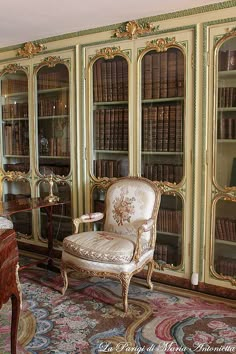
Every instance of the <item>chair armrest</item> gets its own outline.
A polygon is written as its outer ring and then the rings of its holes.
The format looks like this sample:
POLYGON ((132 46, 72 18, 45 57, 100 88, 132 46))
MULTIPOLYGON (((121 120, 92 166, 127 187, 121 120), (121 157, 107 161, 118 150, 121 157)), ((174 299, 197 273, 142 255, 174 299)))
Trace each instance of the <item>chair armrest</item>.
POLYGON ((151 218, 147 220, 144 220, 140 226, 138 227, 137 234, 137 240, 134 252, 134 255, 132 259, 133 260, 136 262, 138 262, 140 257, 141 248, 140 247, 140 240, 143 233, 144 232, 151 231, 154 225, 154 219, 151 218))
POLYGON ((100 212, 93 212, 95 213, 91 213, 85 214, 83 215, 78 218, 73 219, 73 221, 75 228, 75 233, 78 233, 79 225, 81 223, 88 223, 95 222, 102 219, 104 216, 104 214, 100 212))

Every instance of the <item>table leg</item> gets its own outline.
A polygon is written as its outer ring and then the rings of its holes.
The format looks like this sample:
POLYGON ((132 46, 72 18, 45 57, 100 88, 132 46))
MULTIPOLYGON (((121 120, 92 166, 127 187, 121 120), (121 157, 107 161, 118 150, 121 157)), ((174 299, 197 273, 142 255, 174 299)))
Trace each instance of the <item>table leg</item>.
POLYGON ((16 349, 17 343, 17 338, 18 328, 20 313, 20 306, 21 300, 20 302, 20 297, 19 293, 15 294, 12 294, 11 296, 12 310, 11 329, 11 354, 15 354, 17 353, 16 349))

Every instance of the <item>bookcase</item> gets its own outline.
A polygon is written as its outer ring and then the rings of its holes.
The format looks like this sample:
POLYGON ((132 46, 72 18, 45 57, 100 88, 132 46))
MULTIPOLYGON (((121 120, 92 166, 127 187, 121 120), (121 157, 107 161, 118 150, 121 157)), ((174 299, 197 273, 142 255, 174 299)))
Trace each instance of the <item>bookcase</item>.
MULTIPOLYGON (((73 173, 71 151, 71 145, 75 140, 72 133, 72 118, 74 111, 72 103, 74 99, 74 90, 71 79, 71 71, 73 63, 73 51, 67 51, 56 55, 40 55, 33 58, 20 59, 7 65, 3 65, 0 69, 1 111, 0 109, 1 123, 1 178, 2 182, 1 197, 3 201, 7 201, 27 197, 46 197, 49 193, 49 177, 52 176, 54 182, 53 191, 59 197, 71 200, 71 203, 53 208, 53 231, 55 243, 59 245, 65 236, 72 232, 71 211, 72 198, 71 193, 73 182, 73 173)), ((43 246, 47 243, 48 216, 45 209, 30 211, 14 214, 12 217, 17 236, 23 243, 43 246)))
POLYGON ((191 60, 193 37, 193 30, 186 30, 186 32, 166 34, 165 37, 155 36, 129 41, 122 41, 119 45, 110 41, 106 43, 106 47, 97 45, 89 46, 84 46, 86 77, 85 81, 87 134, 86 143, 88 166, 87 175, 88 181, 86 194, 90 196, 87 200, 87 211, 103 211, 106 189, 113 178, 130 175, 138 175, 143 176, 153 181, 161 188, 163 192, 157 227, 157 242, 155 252, 155 260, 170 273, 175 272, 181 277, 185 277, 190 271, 186 256, 188 251, 189 235, 186 217, 191 218, 189 213, 191 180, 191 166, 190 155, 187 151, 187 143, 190 147, 192 143, 191 129, 193 122, 193 113, 191 103, 193 99, 193 88, 191 60), (190 103, 187 108, 186 102, 190 103))
POLYGON ((211 192, 211 204, 207 204, 212 217, 208 225, 211 237, 207 246, 210 255, 207 276, 209 283, 214 284, 221 282, 225 286, 229 287, 236 284, 235 278, 236 274, 236 182, 235 176, 236 146, 236 31, 227 24, 227 31, 224 25, 210 28, 210 38, 209 45, 211 60, 209 67, 209 78, 214 78, 211 82, 213 92, 215 93, 215 99, 209 97, 209 104, 211 111, 210 131, 214 132, 209 137, 209 153, 211 157, 210 170, 211 172, 208 187, 211 192))

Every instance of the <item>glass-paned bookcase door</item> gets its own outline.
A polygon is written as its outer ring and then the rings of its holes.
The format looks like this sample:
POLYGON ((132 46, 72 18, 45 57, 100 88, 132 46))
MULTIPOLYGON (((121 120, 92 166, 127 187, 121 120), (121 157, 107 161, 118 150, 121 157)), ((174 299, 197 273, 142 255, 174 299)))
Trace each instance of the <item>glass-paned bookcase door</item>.
POLYGON ((184 134, 184 85, 185 81, 184 74, 184 56, 181 50, 177 48, 170 48, 165 51, 160 53, 153 50, 146 53, 142 59, 142 71, 141 75, 142 79, 142 176, 155 181, 162 181, 179 184, 182 179, 183 175, 184 154, 183 156, 184 146, 183 138, 184 134))
MULTIPOLYGON (((42 208, 38 211, 40 214, 40 233, 42 241, 47 240, 48 228, 52 226, 52 230, 54 241, 54 245, 60 244, 66 236, 72 234, 72 226, 71 199, 71 186, 66 182, 60 181, 53 184, 53 194, 59 197, 59 200, 64 200, 69 201, 65 204, 53 206, 52 215, 52 225, 48 225, 49 217, 48 210, 42 208)), ((49 194, 49 185, 48 181, 40 181, 39 186, 39 193, 41 198, 46 198, 49 194)))
POLYGON ((236 278, 236 210, 235 201, 228 200, 224 200, 224 198, 220 198, 216 203, 215 210, 215 236, 213 248, 213 262, 215 271, 217 272, 219 276, 229 277, 236 278))
POLYGON ((37 114, 38 144, 39 170, 40 174, 45 175, 53 174, 63 176, 67 176, 70 171, 70 135, 69 88, 69 74, 67 66, 59 63, 52 67, 44 66, 39 69, 37 73, 37 114))
POLYGON ((2 139, 3 145, 2 153, 3 169, 6 171, 18 171, 27 173, 30 167, 29 158, 29 128, 28 105, 28 78, 27 73, 23 70, 14 70, 9 68, 9 72, 6 68, 0 78, 1 80, 1 105, 2 139))
POLYGON ((218 93, 217 116, 217 128, 216 157, 215 159, 216 163, 216 180, 219 186, 226 187, 236 186, 236 37, 224 42, 220 48, 219 52, 218 71, 218 93))
POLYGON ((155 248, 154 258, 158 263, 163 264, 168 264, 176 267, 180 265, 182 261, 182 231, 183 209, 182 201, 180 197, 176 195, 167 195, 163 194, 162 196, 161 203, 158 215, 157 228, 157 240, 155 248))
MULTIPOLYGON (((17 200, 20 204, 20 199, 27 198, 31 198, 31 190, 29 182, 25 178, 20 181, 11 181, 3 180, 3 201, 5 202, 17 200)), ((32 211, 18 212, 10 216, 14 226, 14 230, 17 232, 17 237, 21 237, 29 239, 32 238, 32 211)))
POLYGON ((218 63, 216 76, 217 78, 216 92, 218 95, 216 102, 216 106, 215 129, 216 133, 214 137, 214 183, 218 193, 213 204, 213 212, 214 218, 212 230, 213 233, 212 238, 213 239, 212 252, 213 256, 211 261, 218 278, 227 279, 236 279, 236 205, 235 198, 231 193, 236 190, 236 35, 221 41, 218 52, 218 63))
POLYGON ((128 62, 124 57, 117 55, 112 59, 106 59, 102 57, 95 60, 92 66, 92 118, 92 135, 93 139, 92 156, 93 161, 92 170, 92 174, 96 177, 109 177, 107 178, 126 176, 129 170, 128 163, 128 139, 129 135, 128 112, 128 62))
MULTIPOLYGON (((184 147, 184 129, 185 93, 185 59, 183 51, 177 47, 168 47, 165 51, 149 50, 145 53, 141 59, 141 93, 142 111, 141 134, 141 175, 153 181, 167 184, 169 188, 175 187, 182 182, 184 174, 183 167, 185 162, 184 147)), ((183 214, 183 207, 181 198, 179 196, 167 195, 163 195, 158 218, 157 229, 157 240, 155 254, 156 260, 176 267, 180 266, 183 258, 182 250, 183 238, 182 230, 183 214)))

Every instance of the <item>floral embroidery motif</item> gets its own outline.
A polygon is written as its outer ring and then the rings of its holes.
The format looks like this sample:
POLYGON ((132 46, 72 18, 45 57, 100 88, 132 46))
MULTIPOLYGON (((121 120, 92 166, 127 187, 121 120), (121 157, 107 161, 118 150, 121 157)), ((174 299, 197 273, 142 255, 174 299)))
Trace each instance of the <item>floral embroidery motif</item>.
POLYGON ((109 232, 100 231, 102 232, 97 232, 97 236, 99 236, 101 238, 109 240, 114 240, 114 237, 111 236, 109 232))
POLYGON ((127 196, 125 196, 125 192, 123 190, 120 197, 115 198, 112 212, 114 220, 116 221, 119 226, 123 225, 125 221, 126 222, 130 222, 130 220, 133 213, 134 215, 134 207, 133 203, 135 200, 135 198, 134 197, 130 198, 127 196))

